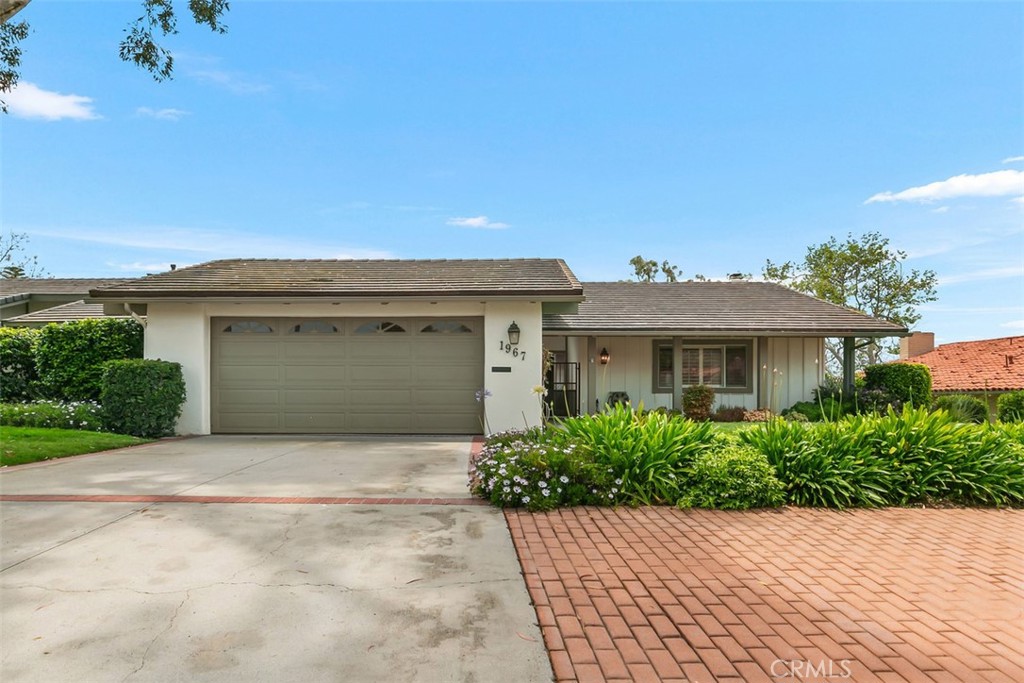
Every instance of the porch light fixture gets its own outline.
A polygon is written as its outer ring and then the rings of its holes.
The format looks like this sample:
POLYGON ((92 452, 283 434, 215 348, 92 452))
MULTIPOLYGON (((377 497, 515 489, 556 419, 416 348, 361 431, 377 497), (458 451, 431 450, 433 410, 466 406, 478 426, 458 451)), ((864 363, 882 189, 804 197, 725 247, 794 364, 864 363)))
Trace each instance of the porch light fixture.
POLYGON ((602 347, 599 357, 601 365, 607 365, 610 359, 610 355, 607 348, 602 347))
POLYGON ((518 325, 513 321, 508 328, 507 332, 508 336, 509 344, 514 346, 519 344, 520 338, 520 329, 518 325))

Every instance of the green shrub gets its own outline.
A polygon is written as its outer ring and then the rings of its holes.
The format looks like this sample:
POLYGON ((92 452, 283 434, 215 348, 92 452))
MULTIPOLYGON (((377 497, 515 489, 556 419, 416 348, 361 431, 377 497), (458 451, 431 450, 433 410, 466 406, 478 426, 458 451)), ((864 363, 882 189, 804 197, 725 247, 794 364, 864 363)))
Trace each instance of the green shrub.
POLYGON ((711 415, 711 420, 715 422, 723 422, 728 423, 744 421, 746 410, 741 407, 731 407, 721 406, 711 415))
POLYGON ((617 494, 622 502, 633 504, 650 504, 674 502, 679 496, 679 478, 698 453, 713 447, 719 441, 711 422, 697 422, 656 412, 643 414, 620 404, 600 414, 569 419, 561 423, 561 431, 567 443, 575 444, 583 452, 591 456, 596 464, 608 468, 622 484, 617 494))
POLYGON ((36 365, 45 395, 49 398, 70 401, 96 400, 100 395, 100 380, 103 372, 102 365, 106 361, 141 357, 143 353, 143 328, 132 319, 106 318, 102 319, 90 319, 59 324, 50 324, 41 329, 36 350, 36 365))
POLYGON ((997 397, 997 419, 1002 422, 1011 423, 1024 422, 1024 390, 1004 393, 997 397))
POLYGON ((574 444, 561 445, 558 433, 530 429, 526 432, 512 431, 491 436, 471 467, 470 486, 473 493, 487 499, 498 507, 525 507, 534 511, 551 509, 561 506, 586 505, 610 505, 615 503, 620 489, 608 469, 595 463, 591 454, 578 450, 574 444))
POLYGON ((729 445, 722 448, 698 454, 689 470, 685 487, 677 505, 682 508, 692 507, 726 509, 742 509, 779 506, 786 500, 782 485, 765 455, 748 446, 729 445))
POLYGON ((38 329, 7 327, 0 327, 0 402, 26 402, 36 398, 38 387, 38 376, 36 371, 35 348, 39 333, 38 329))
POLYGON ((16 427, 25 427, 98 431, 102 429, 102 424, 100 406, 93 402, 75 402, 67 403, 47 401, 41 401, 30 403, 8 403, 0 404, 0 425, 16 427))
POLYGON ((968 422, 979 424, 989 421, 989 410, 987 404, 981 399, 974 396, 963 394, 952 394, 938 397, 933 403, 932 410, 944 410, 959 422, 968 422))
POLYGON ((878 365, 866 366, 865 371, 865 389, 880 389, 887 392, 900 401, 906 402, 918 407, 931 405, 931 394, 932 380, 930 371, 927 366, 917 363, 887 363, 878 365))
POLYGON ((187 394, 180 364, 157 360, 134 359, 109 361, 102 366, 101 397, 104 424, 107 430, 117 433, 152 438, 174 434, 176 423, 187 394))
POLYGON ((783 485, 787 501, 795 505, 836 508, 881 506, 885 504, 883 479, 885 474, 870 457, 870 448, 862 434, 854 434, 851 439, 844 432, 845 421, 811 424, 774 420, 740 434, 740 440, 765 454, 783 485))
POLYGON ((697 422, 706 421, 710 419, 714 402, 715 394, 713 388, 700 384, 689 387, 682 393, 682 404, 683 414, 688 418, 697 422))

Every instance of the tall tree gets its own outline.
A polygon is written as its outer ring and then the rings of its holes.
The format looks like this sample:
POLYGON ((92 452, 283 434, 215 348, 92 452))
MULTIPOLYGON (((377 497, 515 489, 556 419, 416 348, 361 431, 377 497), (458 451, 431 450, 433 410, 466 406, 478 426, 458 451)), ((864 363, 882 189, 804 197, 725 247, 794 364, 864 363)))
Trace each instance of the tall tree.
POLYGON ((40 267, 36 256, 25 254, 25 248, 28 242, 28 235, 23 233, 0 234, 0 279, 13 279, 25 277, 42 277, 46 275, 45 270, 40 267))
MULTIPOLYGON (((173 55, 158 43, 154 33, 164 37, 177 33, 177 18, 173 0, 141 0, 142 15, 130 22, 124 30, 126 35, 119 45, 120 58, 124 61, 133 63, 149 72, 155 80, 162 81, 172 77, 173 67, 173 55)), ((32 0, 0 0, 0 93, 10 92, 16 85, 20 76, 21 52, 20 43, 28 36, 29 26, 25 21, 14 22, 10 20, 29 4, 32 0)), ((196 24, 208 26, 215 33, 225 33, 227 29, 222 20, 229 9, 229 2, 225 0, 189 0, 188 8, 196 24)))
POLYGON ((659 271, 665 278, 666 282, 677 282, 682 273, 681 269, 665 260, 659 265, 657 261, 653 260, 648 260, 640 255, 638 255, 629 260, 629 264, 633 266, 636 279, 641 282, 654 282, 657 278, 659 271))
MULTIPOLYGON (((869 232, 856 239, 850 234, 842 244, 834 237, 822 244, 809 246, 802 262, 788 261, 779 265, 767 260, 763 272, 765 280, 778 282, 831 303, 857 310, 872 316, 911 328, 922 318, 917 309, 920 305, 936 300, 936 273, 931 270, 904 269, 907 253, 890 248, 888 239, 877 232, 869 232)), ((884 355, 898 353, 898 344, 884 340, 858 340, 857 367, 879 363, 884 355)), ((835 375, 842 366, 842 340, 830 339, 826 341, 828 367, 835 375)))

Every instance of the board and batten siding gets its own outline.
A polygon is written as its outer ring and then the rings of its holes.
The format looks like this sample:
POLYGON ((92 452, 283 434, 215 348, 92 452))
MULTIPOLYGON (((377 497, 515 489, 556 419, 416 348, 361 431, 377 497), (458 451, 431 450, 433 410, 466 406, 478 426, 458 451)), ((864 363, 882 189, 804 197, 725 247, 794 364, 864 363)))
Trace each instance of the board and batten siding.
MULTIPOLYGON (((564 343, 567 361, 580 363, 581 412, 593 412, 606 402, 611 391, 626 391, 634 407, 642 401, 645 408, 672 408, 673 397, 672 393, 654 393, 653 388, 653 350, 655 340, 666 340, 666 336, 627 337, 621 336, 599 336, 594 339, 594 358, 588 356, 589 337, 566 337, 564 343), (597 356, 602 348, 606 348, 610 356, 609 364, 602 366, 597 356)), ((740 407, 750 410, 768 406, 770 401, 777 411, 787 408, 797 401, 813 400, 813 390, 821 383, 824 341, 820 338, 773 337, 769 338, 736 338, 736 342, 752 340, 754 374, 751 391, 747 393, 716 394, 715 406, 740 407), (758 390, 764 382, 764 397, 758 390)), ((562 350, 561 340, 552 335, 544 337, 547 350, 562 350)), ((682 343, 701 343, 698 339, 687 339, 682 343)))

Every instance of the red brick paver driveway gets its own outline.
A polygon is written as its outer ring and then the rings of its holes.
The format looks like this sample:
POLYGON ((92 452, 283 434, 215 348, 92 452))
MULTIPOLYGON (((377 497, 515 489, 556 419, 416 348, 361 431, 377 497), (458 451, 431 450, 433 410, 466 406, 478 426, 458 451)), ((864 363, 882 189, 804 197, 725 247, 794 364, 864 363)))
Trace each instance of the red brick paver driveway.
POLYGON ((670 508, 615 509, 580 508, 540 514, 509 510, 507 517, 558 681, 843 681, 1024 681, 1024 511, 887 509, 846 512, 800 509, 749 512, 681 511, 670 508))

